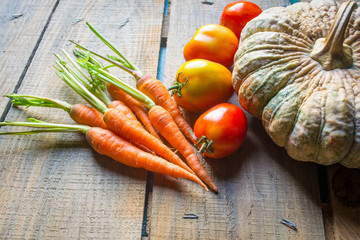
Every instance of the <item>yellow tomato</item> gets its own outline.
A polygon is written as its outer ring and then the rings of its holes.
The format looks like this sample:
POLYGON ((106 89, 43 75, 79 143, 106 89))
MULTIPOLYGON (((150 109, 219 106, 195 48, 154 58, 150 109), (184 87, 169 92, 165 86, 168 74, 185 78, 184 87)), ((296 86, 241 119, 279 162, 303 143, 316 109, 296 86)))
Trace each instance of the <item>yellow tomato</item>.
POLYGON ((194 59, 183 64, 177 71, 176 80, 171 88, 173 96, 177 104, 184 109, 191 112, 202 112, 217 104, 227 101, 233 93, 232 80, 232 75, 229 69, 218 63, 202 59, 194 59))

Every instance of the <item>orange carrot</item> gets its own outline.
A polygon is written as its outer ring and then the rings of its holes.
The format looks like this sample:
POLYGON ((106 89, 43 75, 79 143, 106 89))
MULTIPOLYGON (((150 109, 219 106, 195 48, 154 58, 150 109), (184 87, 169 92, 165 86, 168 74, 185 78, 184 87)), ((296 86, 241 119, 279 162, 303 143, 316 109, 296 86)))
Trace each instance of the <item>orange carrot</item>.
MULTIPOLYGON (((206 171, 202 165, 199 159, 196 155, 192 146, 188 143, 183 134, 179 131, 181 138, 169 136, 164 130, 158 128, 168 125, 177 129, 179 129, 168 111, 163 108, 161 108, 165 111, 161 111, 166 114, 166 117, 161 116, 157 116, 156 120, 166 119, 167 122, 159 123, 155 123, 153 120, 152 123, 168 141, 172 146, 179 150, 178 148, 182 149, 181 153, 184 157, 188 163, 195 174, 196 174, 212 188, 216 192, 218 191, 210 176, 206 171), (186 145, 183 145, 184 143, 183 139, 185 139, 186 145), (190 151, 193 154, 189 154, 190 151)), ((142 104, 151 111, 151 109, 157 106, 153 100, 148 96, 139 90, 131 87, 113 75, 103 68, 93 64, 91 62, 87 62, 87 67, 89 72, 96 73, 96 76, 104 81, 117 87, 124 91, 128 94, 135 98, 142 104)), ((107 113, 103 112, 104 114, 104 120, 106 123, 108 128, 117 133, 120 134, 119 129, 126 127, 115 122, 110 124, 116 124, 118 128, 113 128, 107 121, 107 113)), ((146 146, 159 154, 154 148, 157 146, 146 146)), ((137 75, 137 73, 128 69, 131 72, 135 75, 137 75)), ((163 97, 160 93, 158 98, 162 99, 163 97)), ((159 111, 154 111, 154 114, 159 113, 159 111)), ((149 79, 157 79, 150 77, 146 78, 149 79)), ((84 49, 85 48, 78 45, 80 48, 84 49)), ((152 97, 157 98, 155 95, 152 97)), ((148 141, 147 144, 151 144, 148 141)), ((115 119, 119 117, 114 117, 115 119)), ((163 86, 162 84, 159 86, 163 86)), ((160 85, 156 85, 157 87, 160 85)), ((136 137, 135 135, 132 137, 136 137)), ((108 60, 112 61, 111 59, 108 60)))
MULTIPOLYGON (((139 91, 128 86, 119 79, 114 76, 108 72, 101 69, 97 69, 97 76, 110 83, 120 88, 123 88, 124 91, 128 91, 128 94, 132 94, 139 99, 142 104, 149 109, 149 117, 151 122, 173 147, 179 150, 186 160, 195 174, 196 174, 216 192, 218 191, 209 174, 204 168, 201 163, 199 159, 195 153, 192 147, 181 132, 168 111, 163 108, 157 105, 148 97, 144 94, 139 91), (168 129, 171 133, 176 129, 178 135, 172 136, 167 133, 168 129), (152 112, 153 107, 156 109, 152 112), (189 154, 190 151, 193 154, 189 154), (161 109, 162 111, 157 110, 161 109), (150 112, 152 116, 151 118, 150 112)), ((104 111, 104 120, 106 123, 108 128, 120 134, 119 129, 112 128, 112 126, 116 125, 120 128, 125 127, 125 124, 121 125, 121 124, 107 122, 108 121, 107 110, 106 114, 104 111)), ((150 145, 146 146, 159 154, 154 148, 157 146, 150 144, 150 142, 146 142, 150 145)), ((113 119, 121 118, 121 116, 117 116, 113 119)), ((135 134, 133 138, 136 138, 135 134)), ((128 126, 129 128, 132 126, 128 126)))
MULTIPOLYGON (((132 123, 136 124, 139 128, 142 128, 142 126, 132 111, 122 102, 118 100, 114 100, 116 101, 112 101, 109 105, 108 108, 113 108, 118 110, 124 113, 125 117, 132 121, 132 123)), ((136 141, 129 141, 133 144, 139 148, 147 152, 151 153, 155 155, 156 153, 145 146, 136 141)), ((103 121, 103 116, 102 114, 101 120, 103 121)), ((106 125, 104 121, 105 127, 106 125)))
POLYGON ((194 172, 172 151, 157 138, 152 135, 143 128, 134 122, 127 118, 125 114, 117 109, 113 108, 109 108, 104 114, 104 121, 106 124, 108 129, 130 141, 138 142, 150 149, 160 156, 168 160, 192 173, 194 172))
POLYGON ((163 159, 145 152, 139 149, 127 141, 107 129, 82 125, 51 124, 33 119, 29 122, 14 122, 8 121, 4 122, 0 122, 0 126, 6 125, 11 126, 23 126, 41 128, 41 130, 37 130, 18 132, 0 132, 0 135, 14 135, 33 134, 43 132, 65 132, 69 131, 74 132, 78 132, 86 134, 86 138, 92 148, 98 153, 109 157, 125 165, 138 168, 143 168, 149 171, 168 175, 174 177, 179 177, 191 180, 201 185, 204 189, 208 191, 206 185, 195 175, 174 164, 163 159))
POLYGON ((143 168, 150 171, 165 174, 174 177, 179 177, 186 178, 195 182, 202 186, 207 192, 208 190, 206 186, 197 176, 174 164, 163 159, 140 150, 128 142, 112 132, 104 129, 98 128, 91 128, 87 131, 86 136, 87 140, 92 147, 96 151, 100 154, 108 156, 117 161, 132 167, 143 168))
MULTIPOLYGON (((128 118, 124 112, 114 108, 109 108, 99 99, 87 90, 74 76, 71 71, 68 70, 68 65, 63 61, 57 61, 58 70, 57 75, 80 95, 104 115, 103 119, 108 129, 112 130, 115 133, 129 141, 138 143, 152 150, 161 157, 180 166, 193 174, 193 171, 181 160, 179 156, 169 149, 164 143, 144 129, 142 125, 137 120, 128 118)), ((56 55, 59 59, 61 58, 56 55)))
MULTIPOLYGON (((126 116, 128 118, 135 121, 136 120, 137 120, 136 116, 134 114, 122 101, 118 100, 113 100, 108 106, 108 108, 113 108, 118 109, 118 110, 123 112, 126 116)), ((141 125, 140 122, 137 121, 138 125, 141 125)))
POLYGON ((172 119, 171 115, 163 107, 159 106, 153 106, 149 111, 149 117, 151 121, 157 129, 159 129, 161 135, 174 147, 183 155, 189 165, 201 180, 202 180, 212 189, 216 192, 218 191, 210 176, 201 163, 196 154, 194 150, 175 123, 172 119))
POLYGON ((197 141, 191 133, 192 130, 190 126, 184 118, 178 106, 174 100, 169 93, 167 89, 163 84, 163 83, 156 78, 152 76, 148 75, 143 75, 137 82, 137 88, 151 99, 158 105, 161 106, 168 111, 181 131, 183 132, 185 136, 189 139, 196 145, 197 141))
POLYGON ((191 133, 192 129, 191 128, 182 115, 180 110, 176 103, 166 88, 161 81, 152 76, 147 75, 143 75, 136 65, 132 63, 114 46, 94 28, 89 22, 86 23, 92 32, 112 50, 116 53, 121 60, 113 60, 117 58, 110 59, 101 55, 82 46, 74 42, 78 47, 91 53, 109 62, 115 66, 129 73, 134 77, 137 82, 137 88, 151 99, 158 105, 162 106, 169 112, 180 129, 184 134, 188 138, 196 145, 197 141, 191 133))
POLYGON ((69 112, 70 117, 76 122, 80 124, 87 125, 93 127, 107 128, 106 127, 106 125, 103 120, 103 114, 93 108, 83 104, 74 104, 71 108, 69 112))
MULTIPOLYGON (((32 106, 45 107, 60 108, 64 110, 69 113, 69 115, 76 123, 93 127, 107 128, 105 123, 103 120, 103 114, 94 108, 88 106, 83 104, 76 104, 72 105, 66 102, 55 99, 31 95, 27 95, 9 94, 7 97, 11 98, 14 106, 24 106, 28 107, 32 106)), ((120 109, 122 111, 127 112, 127 117, 132 117, 137 120, 130 110, 122 103, 118 101, 113 101, 109 106, 120 109)), ((141 149, 150 153, 154 154, 154 152, 148 148, 136 142, 133 142, 134 145, 141 149)))
POLYGON ((156 130, 151 123, 147 114, 146 110, 136 99, 132 97, 128 94, 115 86, 111 84, 107 84, 107 89, 109 93, 113 98, 121 101, 125 103, 134 113, 139 119, 145 127, 151 134, 160 139, 161 139, 156 130))
POLYGON ((32 95, 18 94, 9 94, 5 96, 10 98, 14 106, 24 106, 28 107, 32 106, 41 107, 47 107, 63 109, 64 111, 68 112, 70 116, 75 122, 93 127, 97 127, 106 128, 106 125, 103 120, 103 114, 95 109, 83 104, 76 104, 72 105, 66 102, 59 100, 51 98, 44 97, 32 95))
MULTIPOLYGON (((157 121, 164 120, 161 124, 152 122, 153 125, 160 124, 155 126, 157 128, 169 125, 171 129, 174 125, 180 134, 180 139, 175 134, 176 138, 169 135, 165 131, 158 129, 161 133, 169 142, 173 147, 181 149, 181 152, 190 166, 194 173, 210 186, 214 192, 218 191, 209 174, 205 170, 191 145, 187 141, 177 126, 170 114, 164 108, 160 108, 163 109, 162 113, 166 113, 165 117, 160 115, 153 118, 157 121), (183 148, 184 140, 187 144, 183 148)), ((159 147, 154 140, 150 138, 143 139, 141 138, 146 136, 129 121, 125 121, 125 117, 121 116, 121 112, 117 111, 110 111, 111 109, 104 109, 107 108, 100 105, 96 103, 92 105, 94 106, 98 105, 98 110, 104 114, 104 120, 108 128, 119 135, 131 140, 135 141, 137 140, 150 149, 154 150, 158 154, 166 159, 164 155, 167 148, 159 147)), ((103 68, 88 61, 85 65, 90 73, 95 75, 100 79, 108 83, 114 85, 133 97, 151 111, 152 107, 157 107, 153 100, 137 89, 133 88, 116 77, 103 68)), ((123 67, 135 76, 139 74, 135 71, 123 67)), ((62 71, 66 72, 66 65, 62 67, 62 71)), ((153 114, 155 115, 162 112, 156 110, 153 114)), ((64 63, 58 62, 59 67, 64 63)), ((89 99, 89 94, 85 94, 87 95, 86 99, 89 99)), ((77 46, 83 49, 87 49, 78 45, 77 46)), ((99 102, 99 99, 94 99, 94 101, 99 102)), ((108 59, 112 62, 114 60, 108 59)))

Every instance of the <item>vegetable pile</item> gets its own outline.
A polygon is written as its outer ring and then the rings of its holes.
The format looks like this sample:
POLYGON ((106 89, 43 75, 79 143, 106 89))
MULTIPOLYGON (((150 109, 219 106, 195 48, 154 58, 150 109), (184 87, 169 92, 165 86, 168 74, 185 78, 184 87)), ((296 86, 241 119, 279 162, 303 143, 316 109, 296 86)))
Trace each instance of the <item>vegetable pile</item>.
POLYGON ((87 140, 92 148, 99 153, 110 157, 115 160, 132 167, 143 168, 147 170, 175 177, 187 178, 199 184, 206 190, 210 187, 214 192, 218 191, 210 176, 201 163, 194 148, 186 138, 186 135, 191 141, 196 142, 193 137, 191 128, 183 117, 179 108, 164 85, 154 77, 142 74, 136 66, 130 62, 112 45, 89 24, 89 28, 107 45, 117 53, 118 57, 106 57, 80 46, 73 52, 77 59, 75 61, 66 51, 62 51, 64 58, 56 54, 57 59, 55 67, 57 76, 89 103, 91 107, 81 104, 71 104, 55 99, 38 96, 11 94, 6 96, 12 99, 13 106, 31 106, 59 108, 65 110, 78 125, 69 125, 43 122, 35 119, 29 119, 29 122, 16 122, 8 121, 0 123, 0 125, 33 127, 38 129, 20 132, 4 132, 0 134, 31 134, 45 132, 79 132, 85 134, 87 140), (110 67, 117 67, 131 74, 137 82, 136 88, 125 83, 108 71, 110 67), (160 135, 174 148, 179 152, 183 159, 165 144, 160 135), (104 65, 98 58, 105 60, 110 65, 104 65))
POLYGON ((64 110, 78 124, 72 125, 46 122, 31 118, 26 122, 5 121, 0 123, 0 126, 20 126, 32 128, 26 131, 18 131, 0 132, 0 135, 19 135, 49 132, 76 132, 84 134, 90 146, 97 152, 126 165, 176 177, 186 178, 197 183, 207 191, 218 191, 210 175, 205 169, 197 155, 197 151, 208 157, 215 158, 223 158, 232 154, 240 147, 246 135, 247 127, 246 117, 241 108, 226 102, 233 93, 231 69, 234 55, 238 47, 239 40, 232 30, 219 24, 211 24, 201 27, 184 49, 184 56, 187 61, 179 69, 173 86, 168 89, 155 77, 143 73, 91 25, 87 23, 91 31, 117 55, 115 56, 105 56, 73 42, 77 46, 73 52, 75 58, 70 56, 66 51, 62 50, 62 55, 55 54, 57 60, 54 66, 58 77, 84 99, 89 105, 79 103, 73 104, 53 98, 24 94, 7 94, 14 106, 58 108, 64 110), (132 75, 136 82, 136 88, 129 85, 110 72, 110 68, 118 68, 132 75), (194 132, 183 116, 180 107, 190 112, 205 112, 196 120, 194 132), (211 38, 210 43, 202 38, 211 38))
POLYGON ((184 58, 186 62, 179 67, 173 86, 169 88, 178 106, 187 111, 198 113, 204 113, 195 121, 194 136, 196 140, 196 144, 200 149, 204 156, 217 159, 226 157, 232 154, 238 150, 242 144, 246 136, 247 128, 247 122, 246 117, 241 108, 231 104, 224 104, 233 95, 234 91, 232 85, 232 69, 234 56, 238 48, 240 34, 245 25, 251 20, 259 15, 262 11, 256 4, 246 1, 237 1, 226 5, 221 16, 218 24, 207 24, 199 28, 183 49, 184 58))

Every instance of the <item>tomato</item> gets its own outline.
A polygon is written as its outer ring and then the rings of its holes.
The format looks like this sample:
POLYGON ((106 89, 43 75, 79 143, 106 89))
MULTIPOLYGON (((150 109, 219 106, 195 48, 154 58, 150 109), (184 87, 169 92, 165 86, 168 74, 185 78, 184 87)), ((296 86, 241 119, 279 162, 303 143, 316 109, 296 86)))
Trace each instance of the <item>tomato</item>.
POLYGON ((194 59, 204 59, 216 62, 221 64, 229 68, 232 66, 234 56, 238 47, 239 42, 236 36, 229 28, 222 26, 218 24, 209 24, 203 26, 199 28, 195 34, 191 39, 185 46, 183 50, 184 57, 186 61, 194 59))
POLYGON ((194 59, 183 64, 178 70, 176 75, 177 77, 173 85, 169 90, 172 90, 173 97, 177 104, 187 111, 194 112, 202 112, 219 103, 225 102, 230 98, 234 91, 232 85, 232 74, 228 68, 218 63, 202 59, 194 59))
POLYGON ((245 1, 237 1, 226 5, 221 16, 220 21, 220 25, 226 26, 227 27, 233 31, 238 38, 240 38, 241 31, 250 20, 258 16, 262 11, 260 7, 255 4, 251 2, 245 1))
POLYGON ((247 134, 247 119, 245 114, 241 108, 235 105, 228 103, 221 103, 211 108, 202 114, 195 122, 194 129, 195 136, 199 139, 199 148, 203 145, 207 146, 212 140, 213 142, 210 147, 213 151, 213 154, 204 151, 204 155, 216 159, 223 158, 232 154, 237 151, 242 144, 247 134))

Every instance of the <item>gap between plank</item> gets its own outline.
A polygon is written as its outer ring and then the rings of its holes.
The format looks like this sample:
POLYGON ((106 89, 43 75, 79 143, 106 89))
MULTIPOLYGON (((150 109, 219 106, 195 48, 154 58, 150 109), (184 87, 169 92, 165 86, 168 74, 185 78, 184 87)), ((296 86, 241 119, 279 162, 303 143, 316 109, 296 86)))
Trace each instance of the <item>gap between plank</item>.
MULTIPOLYGON (((16 84, 12 93, 17 93, 23 81, 32 62, 41 42, 49 25, 53 15, 55 12, 60 0, 57 0, 54 5, 52 9, 44 27, 40 34, 38 39, 33 49, 25 66, 22 73, 19 78, 17 84, 16 84)), ((0 118, 0 122, 4 121, 10 110, 12 105, 11 100, 9 100, 0 118)))
POLYGON ((326 166, 318 165, 317 167, 318 181, 319 187, 320 199, 322 203, 327 203, 329 200, 329 190, 327 172, 327 168, 326 166))
MULTIPOLYGON (((159 55, 158 62, 157 75, 157 79, 163 82, 164 78, 164 72, 165 62, 166 50, 168 30, 169 24, 169 20, 168 22, 169 16, 170 4, 169 0, 165 0, 164 3, 163 19, 162 24, 161 37, 159 55)), ((151 221, 151 215, 152 197, 154 181, 154 173, 148 172, 147 176, 145 194, 144 211, 143 215, 142 232, 142 240, 148 239, 150 231, 151 221)))

